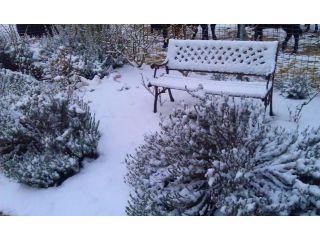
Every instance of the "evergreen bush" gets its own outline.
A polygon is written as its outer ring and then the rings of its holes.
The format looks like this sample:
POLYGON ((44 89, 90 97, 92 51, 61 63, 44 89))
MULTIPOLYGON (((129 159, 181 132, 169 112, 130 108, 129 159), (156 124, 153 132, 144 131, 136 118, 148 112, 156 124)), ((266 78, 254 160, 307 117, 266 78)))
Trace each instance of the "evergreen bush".
POLYGON ((125 179, 133 188, 126 211, 128 215, 305 215, 320 215, 320 189, 319 185, 320 175, 320 129, 307 129, 301 132, 295 131, 289 132, 279 127, 274 127, 267 123, 264 114, 263 106, 250 100, 242 100, 238 102, 231 98, 220 98, 206 95, 197 106, 176 110, 166 121, 161 122, 161 131, 145 137, 145 143, 139 147, 133 155, 129 155, 126 160, 128 173, 125 179))
POLYGON ((310 80, 302 76, 299 76, 292 78, 282 81, 284 82, 278 83, 280 90, 281 95, 287 98, 296 99, 308 99, 315 91, 316 87, 314 83, 310 80))
POLYGON ((8 177, 31 186, 40 187, 48 187, 58 185, 66 179, 80 170, 82 160, 86 157, 94 158, 97 157, 97 146, 100 135, 98 131, 98 124, 90 112, 89 106, 74 95, 69 92, 62 92, 53 88, 46 87, 46 85, 40 86, 37 81, 26 75, 14 73, 10 71, 0 71, 0 75, 4 83, 2 89, 5 94, 0 96, 0 125, 1 129, 0 136, 0 168, 8 177))

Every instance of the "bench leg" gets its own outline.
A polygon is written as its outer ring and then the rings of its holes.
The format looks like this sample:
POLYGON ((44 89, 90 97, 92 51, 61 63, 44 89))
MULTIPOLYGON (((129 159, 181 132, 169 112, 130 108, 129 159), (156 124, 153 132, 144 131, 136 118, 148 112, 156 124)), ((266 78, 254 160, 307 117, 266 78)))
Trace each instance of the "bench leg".
POLYGON ((264 98, 266 99, 263 99, 264 106, 265 108, 265 113, 267 110, 267 108, 269 104, 269 95, 268 95, 264 98))
POLYGON ((269 105, 270 111, 269 115, 272 116, 274 116, 273 111, 272 101, 273 97, 273 92, 271 91, 269 98, 269 105))
POLYGON ((158 91, 158 87, 157 86, 153 87, 155 88, 155 93, 154 108, 154 113, 158 112, 157 111, 157 103, 159 92, 158 91))
POLYGON ((168 89, 168 91, 171 103, 172 102, 174 102, 174 99, 171 92, 171 89, 168 89))

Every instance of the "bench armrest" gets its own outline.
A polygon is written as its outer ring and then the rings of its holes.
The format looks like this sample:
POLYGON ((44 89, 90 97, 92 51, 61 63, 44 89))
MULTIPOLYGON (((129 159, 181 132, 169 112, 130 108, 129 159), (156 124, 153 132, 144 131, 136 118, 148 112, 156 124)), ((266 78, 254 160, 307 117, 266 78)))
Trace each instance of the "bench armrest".
POLYGON ((151 64, 151 69, 155 69, 154 72, 154 78, 156 78, 156 74, 158 69, 161 67, 166 66, 167 62, 168 64, 168 60, 167 58, 164 62, 160 63, 155 63, 151 64))
POLYGON ((164 62, 160 63, 155 63, 151 64, 151 69, 159 69, 161 67, 165 66, 168 62, 167 58, 164 62))

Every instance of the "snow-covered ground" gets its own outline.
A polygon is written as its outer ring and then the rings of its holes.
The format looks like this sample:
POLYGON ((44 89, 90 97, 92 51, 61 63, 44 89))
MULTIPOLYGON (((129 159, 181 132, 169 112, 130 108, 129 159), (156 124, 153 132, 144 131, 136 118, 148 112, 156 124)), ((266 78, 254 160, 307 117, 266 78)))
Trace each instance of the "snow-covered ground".
MULTIPOLYGON (((137 69, 130 66, 125 66, 103 79, 96 78, 91 81, 89 86, 83 88, 84 98, 90 102, 91 109, 96 115, 96 119, 100 120, 100 129, 102 136, 98 146, 99 158, 93 161, 86 161, 83 169, 76 175, 65 181, 61 186, 44 189, 36 189, 13 182, 0 173, 0 210, 9 215, 125 215, 125 208, 129 195, 130 188, 124 183, 124 177, 126 173, 126 168, 124 162, 127 154, 133 153, 134 149, 142 143, 144 135, 159 130, 158 124, 162 116, 168 116, 173 109, 182 105, 197 102, 189 94, 183 91, 172 91, 176 102, 170 102, 167 95, 163 94, 164 105, 158 107, 158 113, 153 114, 153 97, 141 83, 141 74, 146 78, 151 78, 153 73, 148 65, 141 69, 137 69)), ((273 120, 274 124, 278 124, 288 128, 293 128, 297 125, 290 120, 288 108, 294 110, 295 106, 302 103, 302 101, 285 99, 276 92, 274 96, 274 111, 276 115, 273 120)), ((303 109, 303 113, 300 123, 301 128, 308 125, 316 126, 320 124, 319 118, 320 114, 320 98, 319 96, 303 109)), ((202 77, 211 77, 207 75, 202 77)))

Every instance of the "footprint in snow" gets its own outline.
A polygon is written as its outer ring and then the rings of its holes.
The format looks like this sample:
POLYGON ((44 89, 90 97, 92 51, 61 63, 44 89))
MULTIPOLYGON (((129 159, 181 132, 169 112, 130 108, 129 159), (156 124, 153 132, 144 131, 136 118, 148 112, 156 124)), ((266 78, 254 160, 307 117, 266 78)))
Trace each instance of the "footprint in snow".
POLYGON ((125 84, 120 88, 119 87, 118 91, 129 90, 130 88, 131 87, 125 84))

